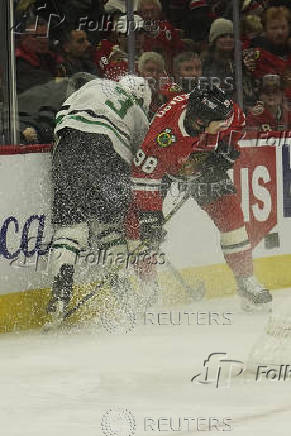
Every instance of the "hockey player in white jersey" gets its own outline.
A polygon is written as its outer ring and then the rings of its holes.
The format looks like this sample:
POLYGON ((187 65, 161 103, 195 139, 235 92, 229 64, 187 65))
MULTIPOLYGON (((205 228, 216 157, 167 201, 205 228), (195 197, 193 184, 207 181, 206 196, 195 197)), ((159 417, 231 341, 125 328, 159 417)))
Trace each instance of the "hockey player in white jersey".
POLYGON ((146 79, 134 76, 124 76, 119 83, 102 79, 93 80, 81 88, 68 98, 57 115, 57 125, 55 131, 57 139, 52 158, 52 175, 54 194, 52 219, 54 227, 54 235, 52 247, 52 269, 53 277, 52 295, 47 308, 48 312, 64 312, 72 296, 74 265, 77 255, 88 246, 90 223, 95 222, 99 232, 97 236, 98 242, 103 249, 125 241, 123 223, 131 197, 130 178, 131 162, 149 127, 147 115, 151 99, 151 91, 146 79))

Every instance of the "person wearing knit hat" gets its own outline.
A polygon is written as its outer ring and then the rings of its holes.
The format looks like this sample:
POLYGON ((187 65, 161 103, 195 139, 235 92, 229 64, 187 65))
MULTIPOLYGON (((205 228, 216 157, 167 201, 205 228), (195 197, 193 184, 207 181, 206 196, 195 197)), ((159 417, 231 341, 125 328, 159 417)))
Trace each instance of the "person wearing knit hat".
POLYGON ((210 29, 209 38, 209 42, 211 46, 219 37, 220 37, 224 35, 233 35, 233 21, 222 18, 217 18, 212 24, 210 29))
POLYGON ((207 77, 208 83, 221 87, 231 100, 234 96, 234 90, 235 86, 234 75, 234 44, 233 25, 232 21, 222 18, 218 18, 211 24, 209 35, 209 45, 208 52, 204 60, 202 68, 203 77, 207 77))

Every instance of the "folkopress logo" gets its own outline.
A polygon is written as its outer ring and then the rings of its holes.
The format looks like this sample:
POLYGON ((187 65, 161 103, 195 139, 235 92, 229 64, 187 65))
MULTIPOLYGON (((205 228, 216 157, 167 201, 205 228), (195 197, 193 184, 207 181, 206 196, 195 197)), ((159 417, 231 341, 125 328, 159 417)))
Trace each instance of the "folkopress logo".
MULTIPOLYGON (((191 379, 191 382, 195 382, 201 384, 213 384, 216 388, 225 387, 230 387, 232 380, 242 375, 248 369, 246 364, 242 361, 238 360, 229 359, 227 353, 211 353, 203 363, 204 371, 194 375, 191 379)), ((259 363, 247 373, 253 377, 253 381, 260 382, 266 381, 269 382, 283 382, 291 379, 291 364, 261 364, 259 363)))
POLYGON ((246 367, 243 361, 229 359, 227 353, 211 353, 208 357, 204 362, 204 373, 200 373, 195 375, 191 378, 191 382, 196 382, 202 384, 215 384, 216 388, 223 387, 229 387, 231 383, 232 378, 241 375, 245 371, 246 367))

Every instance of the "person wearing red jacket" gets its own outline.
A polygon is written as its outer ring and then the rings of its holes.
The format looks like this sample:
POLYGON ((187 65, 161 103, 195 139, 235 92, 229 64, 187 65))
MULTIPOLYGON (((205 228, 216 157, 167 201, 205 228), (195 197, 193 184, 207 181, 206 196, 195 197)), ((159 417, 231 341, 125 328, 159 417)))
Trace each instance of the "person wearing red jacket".
POLYGON ((156 246, 156 241, 161 240, 163 233, 163 208, 162 181, 163 177, 168 176, 185 185, 198 204, 209 216, 220 231, 221 247, 227 263, 233 272, 237 282, 239 294, 242 298, 243 308, 248 310, 264 306, 272 300, 270 292, 261 285, 253 275, 252 249, 244 223, 243 215, 235 188, 227 173, 232 167, 239 154, 237 143, 245 123, 245 117, 241 109, 224 95, 223 90, 207 85, 204 89, 197 87, 189 94, 178 95, 157 112, 150 129, 135 157, 132 172, 132 181, 134 188, 134 197, 130 208, 128 229, 129 247, 138 247, 142 241, 149 241, 149 247, 156 246))
POLYGON ((290 11, 285 7, 271 7, 266 10, 263 16, 262 22, 264 27, 265 36, 258 37, 251 41, 248 49, 244 50, 243 58, 245 67, 257 78, 260 78, 268 74, 282 74, 291 60, 290 48, 288 40, 289 36, 290 11))
POLYGON ((44 19, 39 19, 36 27, 35 20, 31 19, 28 19, 26 25, 26 29, 20 37, 17 45, 15 54, 16 60, 16 88, 18 95, 36 85, 43 85, 54 79, 59 75, 59 69, 63 61, 61 57, 52 52, 49 47, 48 30, 48 24, 44 19))
POLYGON ((137 13, 144 21, 144 29, 146 30, 143 45, 143 52, 155 51, 163 55, 166 62, 166 69, 170 74, 172 71, 172 58, 185 48, 180 36, 179 30, 174 27, 171 23, 162 16, 162 10, 159 1, 155 0, 139 0, 137 13))
POLYGON ((260 99, 254 107, 250 111, 247 117, 246 122, 247 128, 251 130, 269 131, 274 130, 289 130, 291 127, 291 107, 289 110, 287 98, 284 95, 284 91, 280 85, 280 77, 278 76, 270 75, 263 78, 262 86, 260 94, 260 99))

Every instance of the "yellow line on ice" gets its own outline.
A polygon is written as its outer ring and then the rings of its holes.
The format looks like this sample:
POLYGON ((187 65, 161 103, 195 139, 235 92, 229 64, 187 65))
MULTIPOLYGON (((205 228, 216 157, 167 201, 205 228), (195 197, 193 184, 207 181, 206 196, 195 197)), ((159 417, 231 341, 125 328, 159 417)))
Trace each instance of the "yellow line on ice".
MULTIPOLYGON (((40 328, 48 319, 45 309, 50 295, 50 289, 38 289, 6 294, 0 296, 0 333, 8 332, 18 330, 23 330, 40 328)), ((210 299, 220 297, 225 297, 234 295, 236 287, 235 281, 229 268, 224 264, 218 264, 196 268, 187 268, 180 271, 185 281, 195 286, 195 280, 199 279, 205 281, 206 291, 206 298, 210 299)), ((291 255, 281 255, 266 258, 254 259, 255 273, 259 280, 265 284, 269 289, 273 290, 291 287, 291 255)), ((164 298, 162 299, 171 305, 180 304, 186 304, 189 300, 186 292, 170 273, 160 273, 160 285, 164 298)), ((81 319, 90 319, 98 313, 98 308, 105 296, 110 298, 110 290, 104 289, 94 300, 94 305, 88 303, 73 316, 70 318, 70 324, 81 319)), ((74 287, 74 303, 83 295, 91 290, 94 284, 74 287)))

